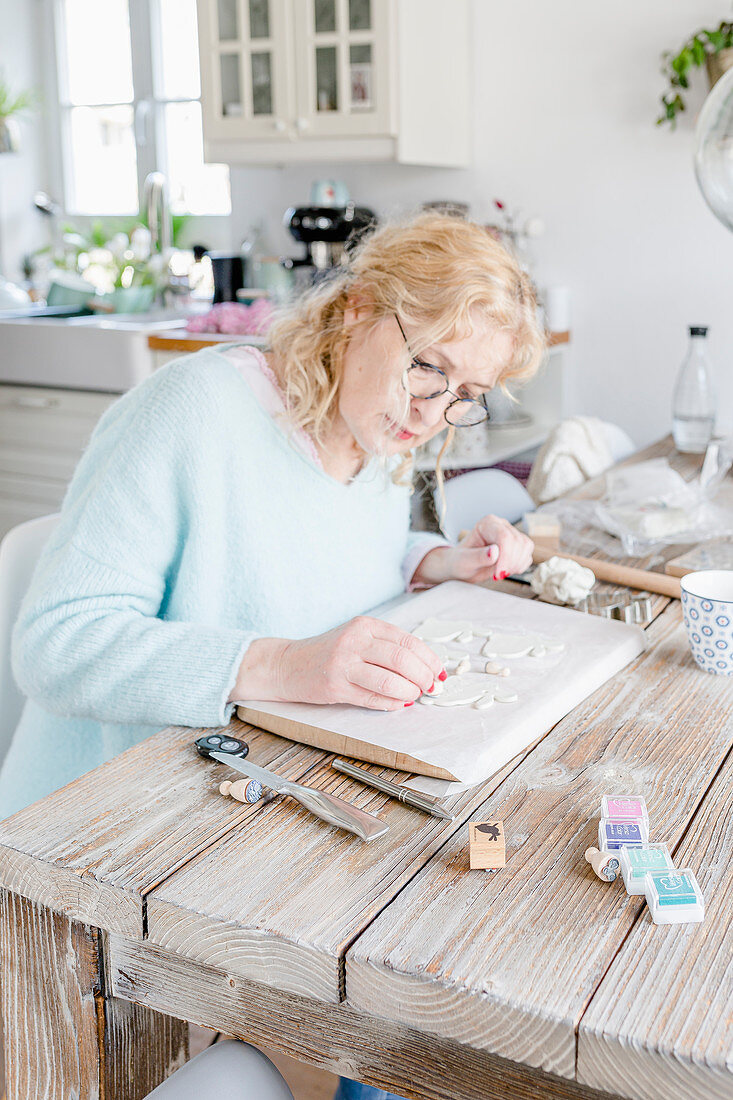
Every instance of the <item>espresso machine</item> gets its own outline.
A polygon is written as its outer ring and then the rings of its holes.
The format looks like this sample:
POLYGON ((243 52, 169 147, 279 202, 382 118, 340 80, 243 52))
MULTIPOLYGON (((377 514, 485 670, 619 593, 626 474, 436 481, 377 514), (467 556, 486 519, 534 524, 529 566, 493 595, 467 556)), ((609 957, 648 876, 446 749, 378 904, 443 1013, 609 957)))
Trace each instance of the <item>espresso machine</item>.
POLYGON ((284 215, 284 224, 294 239, 305 246, 305 254, 301 257, 285 259, 280 262, 292 269, 299 284, 304 285, 322 280, 347 259, 349 252, 362 236, 376 227, 377 219, 373 211, 366 207, 358 206, 348 200, 343 206, 313 205, 289 208, 284 215))

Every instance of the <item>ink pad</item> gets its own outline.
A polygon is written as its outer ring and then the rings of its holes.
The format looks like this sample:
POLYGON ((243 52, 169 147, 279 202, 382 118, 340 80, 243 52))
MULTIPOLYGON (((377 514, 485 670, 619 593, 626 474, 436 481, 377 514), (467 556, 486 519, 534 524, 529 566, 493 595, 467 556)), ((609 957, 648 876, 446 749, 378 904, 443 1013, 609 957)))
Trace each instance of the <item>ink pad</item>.
POLYGON ((648 814, 645 799, 639 795, 605 795, 602 800, 601 809, 601 817, 611 820, 643 820, 648 826, 648 814))
POLYGON ((666 924, 700 922, 704 920, 704 901, 694 873, 688 868, 678 870, 646 872, 645 881, 645 893, 654 924, 666 924))
POLYGON ((598 835, 600 849, 606 851, 621 848, 625 846, 642 847, 648 843, 648 826, 643 820, 611 820, 600 818, 598 835))
POLYGON ((673 861, 666 844, 656 843, 637 847, 622 846, 619 853, 621 872, 627 893, 631 895, 644 895, 646 891, 646 873, 651 872, 663 872, 674 869, 673 861))

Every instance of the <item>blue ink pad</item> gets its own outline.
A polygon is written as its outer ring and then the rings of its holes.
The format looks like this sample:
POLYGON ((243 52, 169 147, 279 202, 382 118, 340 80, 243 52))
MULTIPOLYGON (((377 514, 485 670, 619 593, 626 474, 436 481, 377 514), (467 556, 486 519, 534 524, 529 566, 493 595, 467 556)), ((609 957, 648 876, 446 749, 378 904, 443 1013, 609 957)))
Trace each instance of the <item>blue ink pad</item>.
POLYGON ((654 923, 661 924, 700 922, 704 919, 704 901, 694 874, 689 868, 679 870, 655 871, 647 872, 645 880, 645 893, 654 923))

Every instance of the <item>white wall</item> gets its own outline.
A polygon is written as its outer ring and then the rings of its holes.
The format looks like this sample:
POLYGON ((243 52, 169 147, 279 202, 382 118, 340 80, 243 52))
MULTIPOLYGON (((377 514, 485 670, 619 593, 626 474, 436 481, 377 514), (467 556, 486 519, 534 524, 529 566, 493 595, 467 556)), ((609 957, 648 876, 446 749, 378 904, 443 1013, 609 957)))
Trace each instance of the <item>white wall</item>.
POLYGON ((689 111, 674 133, 654 125, 664 81, 659 72, 661 50, 678 46, 694 29, 719 22, 726 6, 715 0, 617 0, 610 6, 574 0, 473 0, 475 24, 475 162, 470 170, 433 170, 395 166, 321 166, 275 169, 233 169, 233 244, 260 212, 267 212, 277 247, 297 255, 298 247, 278 227, 283 210, 293 202, 307 202, 310 179, 332 173, 346 180, 354 198, 384 214, 436 197, 469 200, 475 217, 487 216, 494 196, 544 218, 548 232, 536 247, 538 281, 567 284, 572 290, 573 332, 568 410, 602 416, 623 425, 641 445, 667 432, 673 379, 686 349, 686 324, 710 324, 710 353, 717 369, 721 425, 733 429, 733 236, 710 214, 695 184, 692 162, 694 116, 704 97, 705 75, 697 73, 689 111))
MULTIPOLYGON (((0 155, 0 272, 13 282, 20 279, 23 256, 48 240, 47 229, 42 223, 42 216, 33 209, 32 198, 35 191, 46 186, 46 143, 44 139, 43 107, 18 119, 21 135, 20 152, 0 155)), ((44 14, 42 0, 0 0, 0 70, 15 93, 30 88, 42 92, 42 55, 43 43, 40 32, 44 14)))

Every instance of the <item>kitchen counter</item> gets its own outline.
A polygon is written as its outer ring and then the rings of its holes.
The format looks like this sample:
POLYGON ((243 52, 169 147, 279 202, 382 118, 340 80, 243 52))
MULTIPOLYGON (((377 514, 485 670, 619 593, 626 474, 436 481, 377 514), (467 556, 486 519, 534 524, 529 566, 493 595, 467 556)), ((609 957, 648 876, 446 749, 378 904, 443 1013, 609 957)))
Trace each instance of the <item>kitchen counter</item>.
POLYGON ((163 333, 149 333, 148 338, 148 348, 154 351, 179 352, 194 352, 206 347, 213 346, 219 343, 230 343, 241 342, 260 347, 266 345, 266 339, 262 336, 215 333, 198 333, 190 332, 184 328, 179 328, 163 333))
MULTIPOLYGON (((192 333, 183 328, 162 332, 151 333, 148 337, 148 345, 151 350, 162 351, 170 351, 191 352, 223 342, 235 342, 239 339, 257 346, 263 346, 266 342, 265 337, 247 336, 239 337, 235 334, 205 333, 192 333)), ((570 332, 550 333, 550 347, 570 343, 570 332)))

